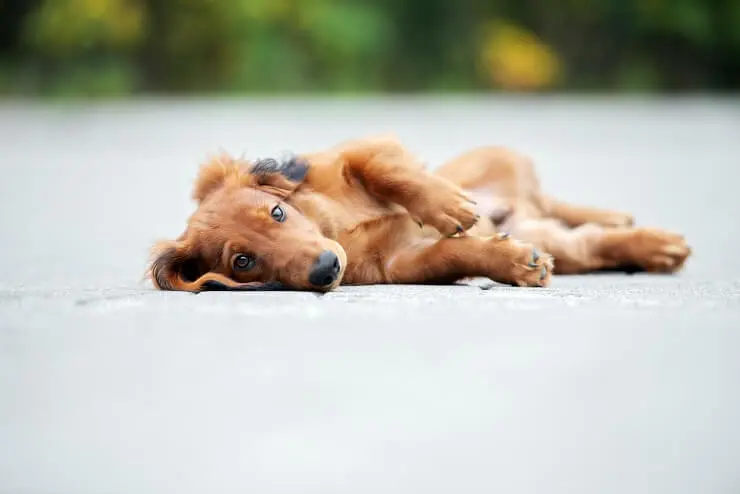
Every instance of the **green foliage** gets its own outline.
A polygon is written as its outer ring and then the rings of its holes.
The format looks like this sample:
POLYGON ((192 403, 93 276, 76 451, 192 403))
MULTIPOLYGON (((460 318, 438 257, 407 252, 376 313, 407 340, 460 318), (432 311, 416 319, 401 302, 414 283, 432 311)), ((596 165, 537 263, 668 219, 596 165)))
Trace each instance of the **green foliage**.
POLYGON ((739 89, 740 80, 740 0, 566 0, 548 3, 531 0, 468 0, 456 3, 445 0, 29 0, 0 5, 0 17, 11 20, 0 28, 0 93, 106 96, 148 92, 314 92, 501 90, 510 91, 587 90, 660 91, 688 89, 739 89))
POLYGON ((141 37, 144 29, 145 11, 142 4, 126 0, 54 0, 45 2, 25 20, 24 31, 25 42, 37 53, 59 57, 74 56, 79 53, 109 49, 113 51, 125 51, 131 48, 141 37))

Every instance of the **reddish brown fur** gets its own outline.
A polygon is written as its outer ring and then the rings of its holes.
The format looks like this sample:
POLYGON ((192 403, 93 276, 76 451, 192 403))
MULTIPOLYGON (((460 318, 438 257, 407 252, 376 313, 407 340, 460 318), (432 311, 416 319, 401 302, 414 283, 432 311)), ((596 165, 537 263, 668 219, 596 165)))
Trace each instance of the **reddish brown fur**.
MULTIPOLYGON (((691 251, 681 235, 654 228, 635 228, 633 216, 627 213, 568 204, 542 193, 531 159, 512 150, 500 147, 482 147, 467 152, 438 169, 437 174, 478 195, 494 198, 498 207, 509 210, 509 216, 498 228, 511 232, 512 236, 530 242, 553 255, 556 261, 555 273, 568 274, 586 273, 604 269, 641 270, 652 272, 674 272, 682 268, 691 251)), ((493 228, 490 222, 470 233, 489 234, 493 228)))
POLYGON ((156 245, 150 274, 156 288, 199 291, 213 285, 237 289, 260 288, 273 281, 294 289, 330 290, 341 284, 417 283, 445 283, 471 277, 487 277, 498 282, 521 286, 546 286, 550 283, 554 254, 558 273, 580 273, 606 268, 640 268, 652 271, 672 272, 680 268, 690 252, 680 236, 658 230, 631 228, 632 218, 628 214, 568 205, 542 194, 530 160, 512 151, 497 147, 478 148, 459 157, 432 173, 394 138, 382 137, 351 140, 329 150, 304 155, 284 168, 253 168, 253 163, 224 156, 213 159, 201 169, 192 194, 199 205, 179 239, 156 245), (327 250, 337 255, 341 268, 338 278, 328 286, 317 287, 308 282, 309 274, 320 253, 327 250), (246 272, 236 271, 232 263, 239 252, 256 256, 255 267, 246 272), (287 219, 280 224, 270 214, 277 204, 287 213, 287 219), (305 177, 296 163, 309 164, 305 177), (499 229, 511 232, 511 236, 499 233, 499 229), (469 197, 480 199, 476 206, 469 197))

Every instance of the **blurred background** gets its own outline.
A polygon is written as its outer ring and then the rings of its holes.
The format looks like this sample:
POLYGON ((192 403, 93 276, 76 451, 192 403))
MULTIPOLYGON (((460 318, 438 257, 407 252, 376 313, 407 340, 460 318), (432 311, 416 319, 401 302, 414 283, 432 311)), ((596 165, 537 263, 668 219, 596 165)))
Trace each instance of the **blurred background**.
POLYGON ((740 3, 736 0, 564 0, 556 3, 529 0, 0 0, 0 96, 117 97, 138 94, 330 93, 535 91, 542 92, 625 92, 728 91, 740 88, 740 3))

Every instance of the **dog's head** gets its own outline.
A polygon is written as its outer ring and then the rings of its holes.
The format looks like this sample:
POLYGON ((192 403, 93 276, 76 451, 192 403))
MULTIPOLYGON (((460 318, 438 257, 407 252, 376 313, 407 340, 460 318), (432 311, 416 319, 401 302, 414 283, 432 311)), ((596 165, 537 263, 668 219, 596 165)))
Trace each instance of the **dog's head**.
POLYGON ((184 233, 175 241, 165 241, 155 246, 149 272, 153 284, 159 289, 197 292, 207 290, 256 290, 285 289, 327 291, 339 286, 346 266, 346 254, 339 244, 323 236, 317 225, 288 202, 308 174, 308 163, 298 157, 279 162, 270 158, 252 163, 222 155, 201 167, 192 195, 198 206, 184 233))

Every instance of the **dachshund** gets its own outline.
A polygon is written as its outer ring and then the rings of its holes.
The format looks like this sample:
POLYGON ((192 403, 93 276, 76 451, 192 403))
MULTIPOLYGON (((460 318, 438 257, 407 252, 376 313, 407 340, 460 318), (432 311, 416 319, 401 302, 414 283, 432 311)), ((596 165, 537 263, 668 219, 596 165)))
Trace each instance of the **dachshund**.
POLYGON ((301 290, 327 292, 341 285, 395 284, 448 284, 480 276, 508 286, 548 287, 554 274, 581 274, 604 270, 672 273, 679 270, 692 252, 681 235, 658 229, 633 227, 633 217, 626 213, 568 204, 542 193, 531 159, 507 147, 487 146, 470 150, 432 172, 394 136, 374 136, 349 140, 325 150, 277 159, 268 158, 252 161, 223 154, 213 157, 201 166, 192 194, 197 207, 179 238, 155 244, 147 273, 156 289, 198 292, 209 290, 301 290))

